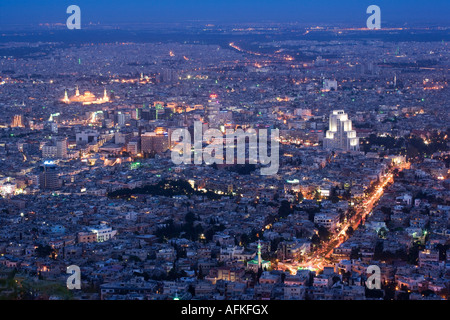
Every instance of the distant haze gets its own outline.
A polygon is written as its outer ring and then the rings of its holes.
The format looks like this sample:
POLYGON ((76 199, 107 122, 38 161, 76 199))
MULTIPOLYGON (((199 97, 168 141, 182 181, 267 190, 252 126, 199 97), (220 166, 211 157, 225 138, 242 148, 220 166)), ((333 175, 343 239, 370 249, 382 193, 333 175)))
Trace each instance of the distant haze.
POLYGON ((68 16, 65 9, 72 4, 80 6, 82 14, 82 24, 92 22, 111 25, 129 23, 177 22, 198 21, 208 23, 285 22, 324 23, 350 23, 356 26, 364 27, 368 16, 365 12, 367 7, 373 3, 381 7, 382 21, 391 25, 399 25, 420 23, 437 24, 448 24, 450 12, 450 0, 442 0, 421 1, 415 0, 346 0, 342 1, 330 0, 313 1, 295 0, 192 0, 78 0, 0 0, 0 27, 7 27, 13 25, 26 25, 44 23, 65 23, 68 16))

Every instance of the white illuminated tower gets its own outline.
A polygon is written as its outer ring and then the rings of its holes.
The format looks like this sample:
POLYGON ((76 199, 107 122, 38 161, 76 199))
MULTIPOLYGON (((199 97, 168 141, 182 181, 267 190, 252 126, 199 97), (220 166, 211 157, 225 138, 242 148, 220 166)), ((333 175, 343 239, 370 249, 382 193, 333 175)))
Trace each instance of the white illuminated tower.
POLYGON ((207 105, 205 109, 208 122, 209 122, 209 127, 212 128, 217 128, 219 123, 218 122, 219 118, 220 106, 219 102, 217 99, 217 95, 215 94, 211 94, 207 105))
POLYGON ((103 101, 109 101, 109 97, 108 97, 106 88, 105 87, 104 92, 103 101))
POLYGON ((71 101, 69 100, 67 90, 65 90, 65 92, 63 102, 68 103, 71 101))
POLYGON ((359 151, 359 139, 356 135, 356 131, 352 129, 352 121, 348 119, 348 115, 342 110, 333 110, 329 120, 329 129, 326 133, 326 137, 324 138, 323 145, 325 149, 334 150, 355 151, 359 151))

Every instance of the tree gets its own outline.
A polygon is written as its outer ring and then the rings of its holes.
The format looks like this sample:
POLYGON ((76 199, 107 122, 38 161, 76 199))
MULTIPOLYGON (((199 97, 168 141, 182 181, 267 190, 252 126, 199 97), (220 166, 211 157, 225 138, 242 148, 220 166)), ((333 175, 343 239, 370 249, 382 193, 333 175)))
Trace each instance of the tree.
POLYGON ((345 217, 345 213, 342 209, 338 209, 339 217, 339 221, 340 223, 344 222, 345 217))
POLYGON ((319 226, 318 229, 319 237, 321 241, 327 241, 329 239, 330 235, 330 233, 327 228, 323 227, 324 226, 319 226))
POLYGON ((384 294, 384 291, 382 290, 372 289, 368 289, 366 286, 365 290, 365 294, 366 298, 380 299, 383 298, 384 294))
POLYGON ((383 249, 384 245, 383 246, 383 241, 378 241, 375 246, 374 253, 374 259, 377 260, 381 257, 383 253, 383 249))
POLYGON ((134 255, 131 255, 129 258, 130 261, 139 262, 141 262, 141 259, 138 257, 134 255))
POLYGON ((347 236, 349 236, 349 237, 353 235, 354 231, 353 227, 349 226, 346 232, 347 236))
POLYGON ((378 236, 381 238, 385 238, 385 237, 387 233, 387 232, 386 228, 382 227, 378 232, 378 236))
POLYGON ((419 246, 416 242, 409 250, 408 252, 407 259, 408 263, 412 264, 417 265, 420 248, 420 244, 419 246))
POLYGON ((48 257, 52 255, 54 251, 52 247, 48 245, 42 246, 44 245, 39 245, 36 249, 35 251, 38 257, 45 258, 43 257, 48 257))
POLYGON ((197 277, 200 281, 201 280, 205 277, 204 276, 202 268, 199 268, 198 274, 197 277))
POLYGON ((188 224, 192 224, 195 220, 195 214, 190 211, 185 215, 185 220, 188 224))
POLYGON ((359 257, 359 248, 352 248, 351 254, 350 255, 350 259, 358 259, 359 257))
POLYGON ((308 214, 308 220, 312 222, 314 222, 315 212, 313 211, 309 211, 308 214))
POLYGON ((439 251, 439 260, 441 261, 445 261, 447 259, 446 255, 446 251, 449 249, 450 245, 446 245, 438 244, 434 247, 439 251))
POLYGON ((271 245, 270 245, 272 253, 273 252, 275 252, 278 248, 279 244, 284 240, 282 237, 278 237, 276 238, 271 241, 271 245))
POLYGON ((311 243, 314 245, 319 245, 320 243, 320 239, 318 235, 316 234, 314 234, 311 239, 311 243))
POLYGON ((249 240, 249 236, 246 234, 241 234, 240 239, 240 243, 241 241, 242 246, 245 246, 243 247, 247 246, 250 241, 249 240))
POLYGON ((188 288, 188 292, 192 295, 193 298, 195 295, 195 288, 191 283, 188 288))
POLYGON ((259 280, 263 272, 262 268, 258 268, 257 276, 257 280, 259 284, 259 280))
POLYGON ((290 204, 287 200, 283 200, 281 203, 281 205, 278 211, 278 214, 279 218, 284 218, 288 216, 291 212, 291 209, 290 204))
POLYGON ((342 276, 343 281, 348 283, 351 277, 352 273, 350 271, 344 272, 344 270, 342 270, 343 278, 342 276))

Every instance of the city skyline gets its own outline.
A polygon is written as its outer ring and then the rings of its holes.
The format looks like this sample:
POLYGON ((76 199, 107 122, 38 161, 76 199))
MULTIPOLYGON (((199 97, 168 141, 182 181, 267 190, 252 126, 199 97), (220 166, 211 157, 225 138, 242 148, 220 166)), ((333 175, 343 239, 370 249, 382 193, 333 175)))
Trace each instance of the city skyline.
POLYGON ((299 309, 298 301, 385 300, 449 300, 450 288, 450 115, 449 110, 450 30, 446 16, 447 3, 364 1, 331 2, 261 1, 140 1, 125 3, 114 1, 77 1, 82 11, 67 20, 69 1, 24 1, 0 3, 0 290, 0 300, 148 300, 145 305, 160 307, 163 301, 176 300, 167 312, 182 315, 268 314, 279 317, 274 301, 284 301, 287 311, 299 309))

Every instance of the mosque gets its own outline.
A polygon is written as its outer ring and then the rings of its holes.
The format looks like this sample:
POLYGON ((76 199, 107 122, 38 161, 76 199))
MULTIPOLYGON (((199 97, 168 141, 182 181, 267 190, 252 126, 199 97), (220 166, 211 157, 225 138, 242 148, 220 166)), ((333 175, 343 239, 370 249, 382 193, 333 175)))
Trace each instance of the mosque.
POLYGON ((256 272, 260 269, 264 270, 262 271, 269 269, 271 265, 270 261, 267 261, 262 259, 261 248, 261 243, 262 242, 258 241, 258 248, 257 255, 257 259, 254 259, 247 262, 247 269, 256 272))
POLYGON ((67 104, 74 103, 78 102, 84 104, 82 105, 99 104, 106 103, 110 101, 110 100, 107 94, 106 87, 104 90, 104 94, 102 98, 97 98, 94 94, 89 91, 85 91, 81 96, 78 86, 77 85, 75 95, 74 95, 69 98, 67 90, 65 90, 65 94, 63 99, 62 100, 63 102, 67 104))

